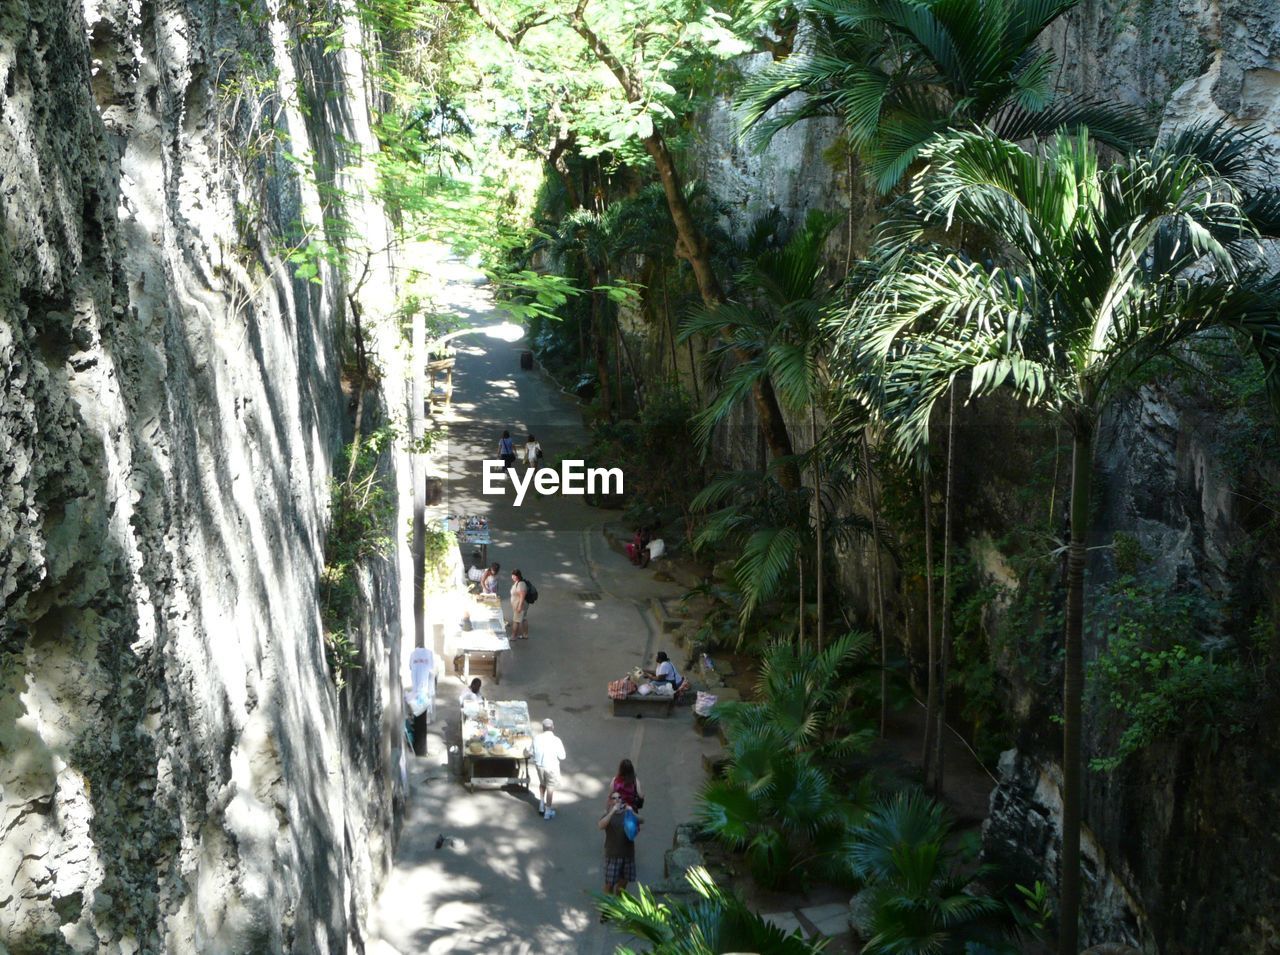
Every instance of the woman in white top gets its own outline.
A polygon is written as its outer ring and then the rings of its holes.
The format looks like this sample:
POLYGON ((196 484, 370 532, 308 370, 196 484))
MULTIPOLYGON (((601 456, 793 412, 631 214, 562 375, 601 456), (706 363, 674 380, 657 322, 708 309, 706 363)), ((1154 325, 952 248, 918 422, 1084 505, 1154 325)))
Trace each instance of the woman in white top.
POLYGON ((659 651, 656 656, 658 664, 655 672, 644 671, 655 683, 669 683, 674 687, 679 685, 681 681, 679 674, 665 651, 659 651))
POLYGON ((540 444, 536 439, 534 435, 530 434, 524 447, 524 456, 526 464, 530 468, 536 469, 539 465, 539 460, 542 456, 542 450, 540 444))

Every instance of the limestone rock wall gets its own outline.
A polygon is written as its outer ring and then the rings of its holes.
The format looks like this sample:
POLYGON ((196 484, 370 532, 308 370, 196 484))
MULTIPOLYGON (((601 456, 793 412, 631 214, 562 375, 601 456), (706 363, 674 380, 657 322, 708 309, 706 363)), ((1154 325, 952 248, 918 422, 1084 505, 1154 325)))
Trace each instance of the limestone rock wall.
MULTIPOLYGON (((343 165, 337 143, 369 141, 359 59, 324 55, 318 43, 294 42, 279 22, 240 15, 256 5, 210 0, 12 0, 0 6, 0 607, 0 952, 344 952, 360 942, 364 903, 388 861, 400 798, 399 604, 404 590, 396 558, 364 573, 363 669, 340 695, 327 675, 317 603, 330 475, 348 417, 337 344, 348 306, 340 277, 326 270, 323 285, 299 281, 281 254, 323 221, 316 181, 343 165), (284 150, 314 153, 316 173, 285 161, 284 150)), ((354 209, 367 235, 386 228, 368 209, 354 209)))

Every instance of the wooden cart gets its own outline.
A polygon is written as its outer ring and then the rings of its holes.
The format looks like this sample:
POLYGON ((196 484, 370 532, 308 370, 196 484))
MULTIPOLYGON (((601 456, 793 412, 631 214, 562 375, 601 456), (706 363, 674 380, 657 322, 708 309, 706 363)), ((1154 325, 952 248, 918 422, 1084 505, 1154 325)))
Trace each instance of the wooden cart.
POLYGON ((473 793, 477 785, 518 785, 528 789, 530 784, 529 765, 533 740, 527 701, 499 701, 462 704, 461 735, 462 769, 463 782, 473 793))

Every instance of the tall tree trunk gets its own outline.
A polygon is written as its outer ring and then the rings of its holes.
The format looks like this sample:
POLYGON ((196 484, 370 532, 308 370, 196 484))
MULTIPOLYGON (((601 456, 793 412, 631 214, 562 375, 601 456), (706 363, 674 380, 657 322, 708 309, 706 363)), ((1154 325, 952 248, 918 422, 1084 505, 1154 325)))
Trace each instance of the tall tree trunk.
POLYGON ((799 617, 799 628, 798 645, 802 650, 804 646, 805 634, 805 594, 804 579, 803 558, 802 553, 798 558, 799 582, 799 601, 798 605, 799 617))
MULTIPOLYGON (((705 306, 712 310, 724 302, 723 291, 712 268, 709 244, 698 228, 684 195, 680 177, 663 137, 656 132, 642 141, 657 169, 677 235, 676 256, 689 262, 705 306)), ((776 459, 790 458, 793 453, 792 443, 771 381, 766 376, 753 386, 752 395, 763 436, 772 456, 776 459)), ((779 466, 778 480, 783 487, 794 490, 800 486, 799 472, 794 463, 788 461, 779 466)), ((739 361, 747 361, 751 356, 737 348, 735 355, 739 361)))
POLYGON ((669 303, 669 292, 665 264, 662 264, 659 271, 662 292, 664 323, 669 340, 672 362, 672 373, 678 386, 679 380, 678 357, 676 346, 677 329, 672 321, 669 303))
POLYGON ((1078 948, 1078 922, 1081 897, 1080 838, 1082 815, 1082 796, 1081 705, 1084 681, 1083 666, 1083 630, 1086 552, 1091 494, 1091 462, 1093 422, 1081 414, 1072 422, 1073 448, 1070 526, 1067 574, 1066 622, 1064 644, 1063 747, 1063 828, 1060 882, 1059 929, 1059 955, 1076 955, 1078 948))
POLYGON ((814 462, 814 491, 816 530, 816 584, 817 618, 816 644, 819 652, 824 648, 824 541, 821 462, 817 447, 818 443, 818 434, 816 418, 816 405, 811 401, 810 408, 814 462))
POLYGON ((592 290, 590 296, 591 319, 594 353, 599 390, 601 409, 606 418, 612 419, 612 411, 610 390, 611 386, 608 358, 608 342, 603 325, 603 310, 600 306, 600 293, 593 290, 599 285, 598 276, 594 270, 590 270, 588 274, 592 290))
POLYGON ((946 473, 944 491, 944 522, 941 617, 941 646, 938 664, 938 711, 935 741, 935 776, 934 785, 940 796, 944 787, 944 760, 947 702, 947 688, 948 668, 951 646, 950 550, 952 532, 953 484, 954 462, 956 383, 952 380, 949 399, 946 473))
POLYGON ((575 135, 571 132, 566 135, 558 136, 551 148, 548 155, 547 160, 559 177, 565 190, 566 196, 566 203, 569 211, 582 207, 581 197, 571 172, 565 159, 565 155, 575 143, 575 135))
POLYGON ((689 359, 691 378, 693 386, 695 402, 696 407, 701 407, 700 389, 697 365, 693 343, 691 338, 686 341, 689 359))
POLYGON ((922 478, 924 516, 926 600, 927 672, 925 731, 922 749, 923 779, 927 782, 930 776, 933 734, 935 726, 937 703, 935 610, 934 603, 934 575, 931 484, 928 461, 925 460, 922 478))
POLYGON ((864 474, 867 485, 871 515, 875 568, 876 613, 880 652, 880 701, 879 732, 882 739, 886 735, 888 705, 887 696, 887 637, 885 623, 885 607, 883 585, 882 558, 879 536, 879 520, 878 501, 869 449, 869 441, 864 427, 861 438, 864 474))

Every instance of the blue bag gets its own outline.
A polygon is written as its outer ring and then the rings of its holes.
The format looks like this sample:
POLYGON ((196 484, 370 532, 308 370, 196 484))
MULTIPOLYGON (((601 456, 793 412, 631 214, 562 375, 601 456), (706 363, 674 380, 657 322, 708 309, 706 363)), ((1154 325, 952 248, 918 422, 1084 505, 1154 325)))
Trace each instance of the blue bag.
POLYGON ((624 811, 623 824, 624 832, 629 840, 634 841, 638 832, 639 824, 638 818, 634 811, 628 806, 624 811))

